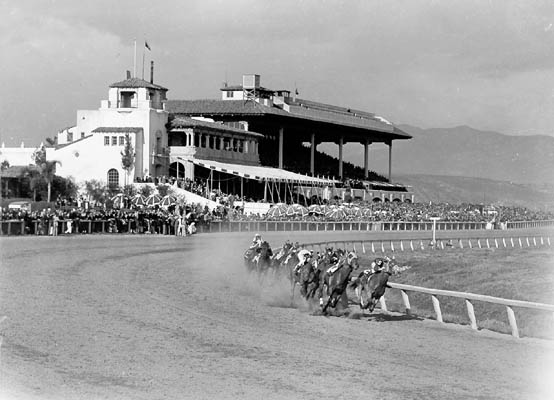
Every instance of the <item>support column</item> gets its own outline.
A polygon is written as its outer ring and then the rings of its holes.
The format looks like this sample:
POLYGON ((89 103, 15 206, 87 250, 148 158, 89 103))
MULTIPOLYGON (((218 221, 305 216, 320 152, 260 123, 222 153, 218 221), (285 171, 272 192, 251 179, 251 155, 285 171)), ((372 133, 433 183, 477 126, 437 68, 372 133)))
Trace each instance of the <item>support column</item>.
POLYGON ((388 178, 390 184, 393 181, 391 180, 392 174, 392 140, 388 143, 389 149, 389 159, 388 178))
POLYGON ((339 140, 339 178, 342 179, 343 177, 343 145, 344 139, 342 135, 341 136, 339 140))
POLYGON ((316 146, 315 141, 315 133, 312 133, 311 136, 311 150, 310 167, 310 171, 312 176, 316 175, 315 174, 315 150, 316 146))
POLYGON ((370 143, 368 139, 367 138, 364 144, 364 176, 367 180, 369 176, 369 145, 370 143))
POLYGON ((285 128, 281 127, 279 129, 279 145, 278 162, 278 166, 281 170, 283 167, 283 151, 284 133, 284 129, 285 128))

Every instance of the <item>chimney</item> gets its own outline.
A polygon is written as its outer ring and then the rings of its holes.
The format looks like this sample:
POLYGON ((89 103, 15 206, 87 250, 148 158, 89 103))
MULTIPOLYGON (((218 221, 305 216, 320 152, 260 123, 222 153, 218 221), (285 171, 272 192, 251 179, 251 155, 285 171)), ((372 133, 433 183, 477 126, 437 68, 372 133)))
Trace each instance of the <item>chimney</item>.
POLYGON ((131 79, 131 73, 128 69, 126 72, 126 79, 131 79))
POLYGON ((154 82, 154 61, 151 61, 151 72, 150 83, 153 84, 154 82))

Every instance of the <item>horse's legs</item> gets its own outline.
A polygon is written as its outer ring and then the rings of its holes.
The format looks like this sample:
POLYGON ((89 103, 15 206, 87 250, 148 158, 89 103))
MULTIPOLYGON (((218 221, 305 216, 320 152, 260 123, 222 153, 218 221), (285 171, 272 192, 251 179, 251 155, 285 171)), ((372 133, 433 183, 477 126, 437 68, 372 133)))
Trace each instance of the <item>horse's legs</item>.
POLYGON ((291 307, 293 307, 294 303, 294 293, 296 284, 292 270, 290 270, 290 274, 289 274, 291 285, 291 307))

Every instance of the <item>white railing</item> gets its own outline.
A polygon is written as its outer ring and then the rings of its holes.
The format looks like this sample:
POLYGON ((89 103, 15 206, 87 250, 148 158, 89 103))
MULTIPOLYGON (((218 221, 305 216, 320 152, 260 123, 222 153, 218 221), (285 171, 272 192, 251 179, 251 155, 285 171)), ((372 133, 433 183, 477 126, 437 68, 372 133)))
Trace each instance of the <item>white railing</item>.
MULTIPOLYGON (((516 319, 513 307, 525 308, 546 311, 554 313, 554 305, 541 303, 507 299, 484 295, 421 287, 389 282, 388 287, 400 290, 406 313, 410 315, 411 307, 408 292, 412 291, 431 295, 434 310, 437 321, 443 323, 442 313, 438 296, 446 296, 464 299, 471 328, 477 330, 478 326, 472 301, 479 301, 506 306, 507 315, 512 334, 516 339, 520 337, 516 319)), ((519 237, 515 243, 512 237, 508 243, 504 237, 501 241, 494 238, 489 242, 489 238, 484 239, 486 245, 489 249, 493 240, 495 247, 516 247, 518 243, 521 248, 524 243, 529 246, 551 245, 550 237, 531 238, 527 237, 523 241, 519 237)), ((327 247, 340 247, 345 249, 356 249, 356 244, 366 253, 367 242, 361 241, 325 241, 327 242, 305 243, 301 247, 322 250, 327 247)), ((376 247, 375 242, 370 242, 370 248, 373 253, 380 251, 385 252, 385 242, 381 241, 376 247)), ((387 311, 386 299, 383 295, 380 299, 381 310, 387 311)), ((397 249, 404 251, 404 247, 401 240, 397 249)), ((394 243, 390 242, 389 250, 395 251, 394 243)), ((476 247, 482 248, 480 239, 472 239, 480 244, 476 247)), ((412 251, 416 248, 410 240, 412 251)), ((473 247, 470 243, 468 248, 473 247)), ((463 248, 460 241, 459 246, 463 248)), ((471 243, 471 239, 466 239, 471 243)))
MULTIPOLYGON (((431 295, 436 318, 438 322, 444 322, 442 316, 439 298, 436 296, 444 296, 460 298, 465 300, 469 320, 472 329, 477 330, 478 326, 472 301, 479 301, 507 306, 506 307, 507 315, 513 337, 519 338, 519 332, 513 307, 517 307, 554 312, 554 305, 516 300, 505 299, 491 296, 462 292, 426 288, 389 282, 388 285, 392 288, 400 290, 407 315, 410 314, 411 307, 408 294, 409 291, 422 293, 431 295)), ((381 296, 381 308, 386 311, 387 310, 385 298, 381 296)))
POLYGON ((547 236, 513 236, 509 237, 466 238, 444 238, 438 239, 434 242, 429 239, 366 240, 336 240, 303 244, 303 246, 308 248, 323 250, 328 247, 339 247, 364 253, 373 253, 402 252, 432 249, 440 249, 442 250, 450 248, 470 249, 475 248, 481 249, 502 248, 523 248, 547 246, 551 246, 553 240, 547 236))

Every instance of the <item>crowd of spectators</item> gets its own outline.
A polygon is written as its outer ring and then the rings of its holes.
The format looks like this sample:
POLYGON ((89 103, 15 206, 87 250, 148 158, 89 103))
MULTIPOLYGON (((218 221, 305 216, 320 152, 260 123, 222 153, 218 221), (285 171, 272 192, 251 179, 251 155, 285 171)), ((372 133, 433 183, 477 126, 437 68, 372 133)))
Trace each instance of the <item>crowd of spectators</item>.
POLYGON ((443 203, 398 203, 394 202, 376 203, 341 204, 327 205, 306 214, 285 214, 274 216, 244 213, 243 204, 223 194, 218 193, 228 201, 220 202, 218 207, 212 210, 199 204, 188 204, 174 205, 164 208, 157 206, 153 208, 121 209, 89 208, 73 205, 68 206, 66 201, 58 199, 54 208, 46 208, 40 211, 28 211, 21 209, 0 209, 0 219, 5 220, 24 221, 26 233, 37 234, 78 233, 88 232, 92 229, 89 220, 93 223, 103 221, 101 228, 97 224, 95 229, 110 233, 122 232, 126 233, 167 234, 194 233, 195 227, 202 225, 208 225, 214 221, 264 221, 268 220, 289 221, 328 221, 407 222, 427 222, 434 216, 445 222, 484 222, 497 224, 514 221, 554 220, 554 214, 550 212, 530 210, 526 208, 501 206, 489 207, 468 204, 454 205, 443 203), (339 209, 343 211, 338 218, 329 211, 339 209))

